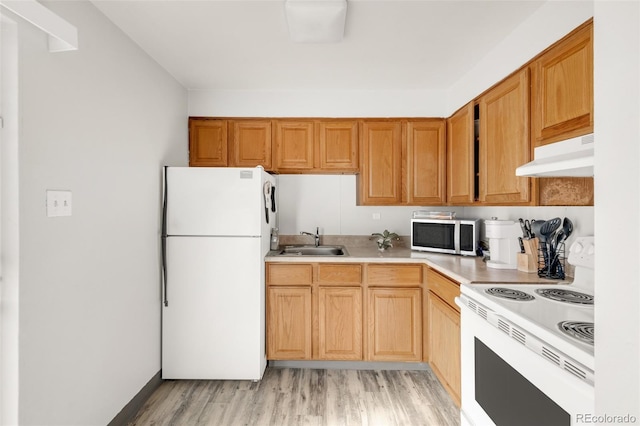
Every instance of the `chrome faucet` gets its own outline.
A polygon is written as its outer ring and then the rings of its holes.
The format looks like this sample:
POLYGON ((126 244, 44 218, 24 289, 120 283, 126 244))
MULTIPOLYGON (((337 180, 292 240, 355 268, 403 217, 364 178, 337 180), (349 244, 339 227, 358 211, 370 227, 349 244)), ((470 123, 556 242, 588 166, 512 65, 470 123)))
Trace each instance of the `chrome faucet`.
POLYGON ((302 235, 308 235, 314 237, 315 246, 318 247, 320 244, 319 227, 316 228, 316 233, 314 234, 308 232, 302 231, 299 233, 302 235))

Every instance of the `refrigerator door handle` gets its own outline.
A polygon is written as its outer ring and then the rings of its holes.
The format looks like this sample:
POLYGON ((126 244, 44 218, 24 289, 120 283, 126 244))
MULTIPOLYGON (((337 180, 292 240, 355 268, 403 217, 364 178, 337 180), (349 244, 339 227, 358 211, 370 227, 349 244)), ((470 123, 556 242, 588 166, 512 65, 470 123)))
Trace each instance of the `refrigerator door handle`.
POLYGON ((167 268, 166 249, 167 227, 167 197, 168 193, 167 188, 167 165, 163 169, 163 194, 162 217, 162 231, 161 242, 162 272, 161 270, 162 278, 162 291, 163 303, 165 307, 168 306, 167 289, 167 268))
POLYGON ((166 246, 166 236, 162 235, 162 272, 163 294, 163 303, 166 308, 168 306, 167 289, 167 277, 166 246))

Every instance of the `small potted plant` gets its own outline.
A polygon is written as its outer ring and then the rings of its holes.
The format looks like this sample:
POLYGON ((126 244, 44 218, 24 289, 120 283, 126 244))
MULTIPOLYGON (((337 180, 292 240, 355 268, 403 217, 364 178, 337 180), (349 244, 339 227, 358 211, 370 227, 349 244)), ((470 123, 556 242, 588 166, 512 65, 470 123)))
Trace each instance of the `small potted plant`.
POLYGON ((378 246, 378 250, 383 251, 388 248, 393 247, 392 240, 398 240, 399 236, 395 233, 391 232, 385 229, 383 233, 373 233, 372 236, 377 237, 376 241, 378 246))

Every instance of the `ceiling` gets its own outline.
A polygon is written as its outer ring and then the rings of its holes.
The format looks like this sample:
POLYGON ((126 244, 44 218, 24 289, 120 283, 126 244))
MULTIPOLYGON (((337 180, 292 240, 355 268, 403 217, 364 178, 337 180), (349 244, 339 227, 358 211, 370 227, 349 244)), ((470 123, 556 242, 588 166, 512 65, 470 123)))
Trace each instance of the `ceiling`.
POLYGON ((99 9, 187 89, 242 90, 446 90, 494 47, 541 6, 546 1, 456 1, 397 1, 349 0, 343 41, 335 43, 295 43, 290 40, 284 9, 284 1, 208 0, 92 0, 99 9))

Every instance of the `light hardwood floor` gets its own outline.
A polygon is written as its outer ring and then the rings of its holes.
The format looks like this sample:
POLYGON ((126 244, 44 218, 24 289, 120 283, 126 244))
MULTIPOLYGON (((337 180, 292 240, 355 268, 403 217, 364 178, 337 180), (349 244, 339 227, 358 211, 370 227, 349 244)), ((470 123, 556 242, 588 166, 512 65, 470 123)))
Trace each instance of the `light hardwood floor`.
POLYGON ((200 381, 192 380, 164 381, 144 405, 130 425, 206 425, 225 426, 248 425, 295 425, 340 426, 344 425, 417 426, 423 425, 438 426, 459 425, 459 411, 431 371, 377 370, 335 370, 286 368, 268 367, 261 382, 241 381, 200 381))

